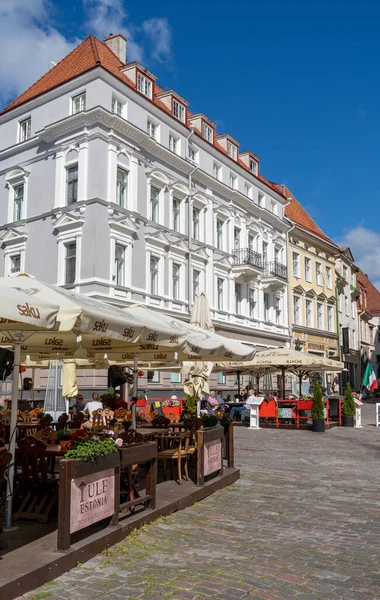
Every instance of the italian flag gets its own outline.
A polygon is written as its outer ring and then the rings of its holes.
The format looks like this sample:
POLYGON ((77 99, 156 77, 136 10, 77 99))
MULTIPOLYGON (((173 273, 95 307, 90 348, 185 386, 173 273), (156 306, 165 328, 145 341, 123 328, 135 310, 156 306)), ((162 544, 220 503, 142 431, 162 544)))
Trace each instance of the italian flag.
POLYGON ((367 388, 370 392, 371 391, 378 389, 378 385, 376 376, 370 363, 368 361, 367 366, 363 377, 362 386, 367 388))

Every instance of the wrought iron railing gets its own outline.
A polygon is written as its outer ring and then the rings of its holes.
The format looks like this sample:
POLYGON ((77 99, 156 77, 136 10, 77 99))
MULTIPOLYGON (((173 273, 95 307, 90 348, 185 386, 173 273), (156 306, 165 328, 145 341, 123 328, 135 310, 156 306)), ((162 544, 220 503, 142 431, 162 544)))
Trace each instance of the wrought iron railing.
POLYGON ((242 249, 238 249, 233 252, 234 258, 234 265, 241 265, 246 264, 254 266, 259 269, 263 269, 264 267, 263 259, 261 254, 249 248, 242 249))
POLYGON ((266 277, 277 277, 284 280, 287 280, 287 266, 282 264, 277 261, 272 261, 274 262, 267 262, 265 265, 265 271, 264 273, 266 277))

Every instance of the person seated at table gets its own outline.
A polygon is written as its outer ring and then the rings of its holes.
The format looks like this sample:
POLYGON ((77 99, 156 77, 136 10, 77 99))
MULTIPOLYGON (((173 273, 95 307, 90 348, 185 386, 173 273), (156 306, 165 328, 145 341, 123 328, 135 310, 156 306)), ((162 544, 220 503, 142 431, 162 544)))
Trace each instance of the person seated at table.
POLYGON ((84 403, 84 399, 82 395, 80 394, 78 394, 77 398, 76 396, 76 401, 72 408, 75 409, 75 414, 83 411, 85 407, 84 403))
POLYGON ((210 414, 214 414, 215 409, 218 407, 219 407, 219 403, 215 396, 215 391, 212 391, 207 401, 207 405, 208 413, 210 414))
POLYGON ((232 420, 234 420, 236 414, 240 414, 245 410, 250 410, 250 405, 248 402, 254 395, 254 390, 250 389, 248 393, 248 395, 247 400, 246 400, 244 405, 239 407, 232 407, 232 408, 229 415, 232 420))
POLYGON ((217 392, 216 399, 218 402, 220 406, 224 404, 224 401, 222 395, 222 391, 220 390, 218 391, 217 392))
POLYGON ((93 416, 93 412, 99 410, 103 410, 103 405, 99 398, 99 394, 95 392, 94 392, 91 397, 90 401, 86 404, 85 409, 88 413, 90 423, 91 421, 92 423, 93 416))

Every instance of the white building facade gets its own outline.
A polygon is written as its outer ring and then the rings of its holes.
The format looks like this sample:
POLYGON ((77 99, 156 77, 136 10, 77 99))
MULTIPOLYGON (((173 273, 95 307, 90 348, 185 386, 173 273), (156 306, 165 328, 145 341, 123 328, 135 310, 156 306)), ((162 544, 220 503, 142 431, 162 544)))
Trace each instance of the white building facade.
MULTIPOLYGON (((138 302, 187 320, 195 293, 203 290, 208 296, 216 331, 262 348, 285 345, 289 342, 287 251, 287 224, 284 217, 285 197, 260 175, 260 161, 252 152, 239 152, 239 143, 231 136, 217 134, 214 124, 206 115, 189 113, 187 101, 172 90, 164 91, 157 87, 155 76, 137 63, 125 63, 126 42, 122 36, 113 36, 102 43, 91 36, 0 114, 0 235, 1 239, 0 272, 4 275, 28 272, 40 279, 122 306, 138 302)), ((150 374, 148 384, 150 391, 167 387, 168 378, 150 374)), ((94 385, 106 386, 104 379, 94 378, 88 373, 83 374, 94 385)), ((230 383, 219 376, 218 385, 222 388, 230 383)))

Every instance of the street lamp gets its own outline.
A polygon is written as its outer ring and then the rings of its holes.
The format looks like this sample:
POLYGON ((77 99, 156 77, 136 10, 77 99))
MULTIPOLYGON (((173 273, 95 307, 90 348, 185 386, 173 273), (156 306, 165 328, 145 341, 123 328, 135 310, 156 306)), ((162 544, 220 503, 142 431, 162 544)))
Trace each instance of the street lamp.
POLYGON ((303 344, 303 342, 298 338, 297 338, 294 343, 294 346, 295 350, 300 351, 301 351, 303 344))

